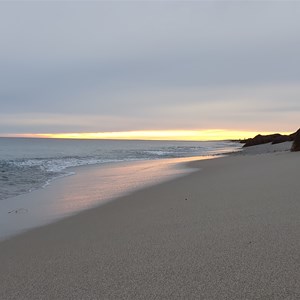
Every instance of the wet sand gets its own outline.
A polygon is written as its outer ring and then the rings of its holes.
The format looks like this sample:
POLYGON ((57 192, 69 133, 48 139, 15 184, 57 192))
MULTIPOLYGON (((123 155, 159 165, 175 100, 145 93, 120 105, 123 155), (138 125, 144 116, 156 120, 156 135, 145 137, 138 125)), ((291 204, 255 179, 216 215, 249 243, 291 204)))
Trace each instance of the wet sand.
POLYGON ((0 299, 300 299, 300 190, 299 179, 300 153, 278 152, 255 155, 237 155, 211 160, 206 160, 192 163, 199 171, 174 180, 140 190, 99 207, 91 209, 53 224, 38 228, 0 243, 0 299))

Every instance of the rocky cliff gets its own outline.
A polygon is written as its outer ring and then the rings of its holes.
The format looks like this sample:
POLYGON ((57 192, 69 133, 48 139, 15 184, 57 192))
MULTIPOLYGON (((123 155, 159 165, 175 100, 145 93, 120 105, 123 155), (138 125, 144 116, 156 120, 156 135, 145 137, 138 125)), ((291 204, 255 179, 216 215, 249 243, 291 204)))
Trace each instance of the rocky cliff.
POLYGON ((278 133, 269 135, 258 135, 253 138, 246 139, 241 141, 241 143, 244 143, 244 147, 259 145, 268 143, 277 144, 289 141, 294 141, 292 151, 300 151, 300 128, 298 131, 292 134, 288 135, 283 135, 278 133), (294 145, 297 138, 298 141, 297 146, 296 144, 294 148, 294 145), (293 150, 294 149, 298 149, 299 147, 299 150, 293 150))

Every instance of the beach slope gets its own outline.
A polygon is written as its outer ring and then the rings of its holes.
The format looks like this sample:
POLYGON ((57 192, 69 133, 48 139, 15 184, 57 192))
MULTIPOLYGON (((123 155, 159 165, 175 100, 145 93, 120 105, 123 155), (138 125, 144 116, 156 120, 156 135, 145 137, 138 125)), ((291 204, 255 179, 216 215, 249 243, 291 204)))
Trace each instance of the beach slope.
POLYGON ((254 155, 238 155, 192 163, 200 170, 181 178, 138 191, 101 206, 49 225, 28 232, 0 243, 0 299, 278 299, 300 299, 300 193, 299 176, 300 154, 283 152, 254 155))

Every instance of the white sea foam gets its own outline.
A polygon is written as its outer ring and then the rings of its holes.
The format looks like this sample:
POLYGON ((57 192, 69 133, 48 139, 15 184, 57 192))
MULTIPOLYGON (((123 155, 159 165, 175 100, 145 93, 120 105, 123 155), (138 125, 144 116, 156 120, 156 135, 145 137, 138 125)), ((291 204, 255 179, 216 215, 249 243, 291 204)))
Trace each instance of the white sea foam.
POLYGON ((153 155, 164 156, 169 155, 173 152, 168 151, 154 150, 148 150, 150 151, 145 151, 143 152, 151 155, 153 155))
POLYGON ((21 161, 16 161, 10 162, 13 164, 19 167, 38 167, 43 170, 54 173, 58 173, 63 171, 67 168, 80 166, 87 165, 99 164, 117 162, 123 161, 124 160, 114 159, 107 159, 87 158, 62 158, 58 159, 32 159, 21 161))

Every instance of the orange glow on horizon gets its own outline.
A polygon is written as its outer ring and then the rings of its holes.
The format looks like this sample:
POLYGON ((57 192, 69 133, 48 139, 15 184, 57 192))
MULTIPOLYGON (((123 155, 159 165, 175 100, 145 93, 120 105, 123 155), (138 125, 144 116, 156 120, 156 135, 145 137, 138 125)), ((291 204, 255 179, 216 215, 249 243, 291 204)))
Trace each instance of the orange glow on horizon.
MULTIPOLYGON (((167 140, 190 141, 202 141, 225 140, 233 140, 240 139, 249 138, 253 137, 258 134, 271 134, 275 132, 238 131, 226 130, 218 129, 211 130, 160 130, 138 131, 110 132, 81 133, 56 133, 34 134, 18 134, 4 135, 7 137, 16 137, 39 138, 46 138, 69 139, 106 139, 129 140, 167 140)), ((284 132, 278 132, 285 135, 290 133, 284 132)))

